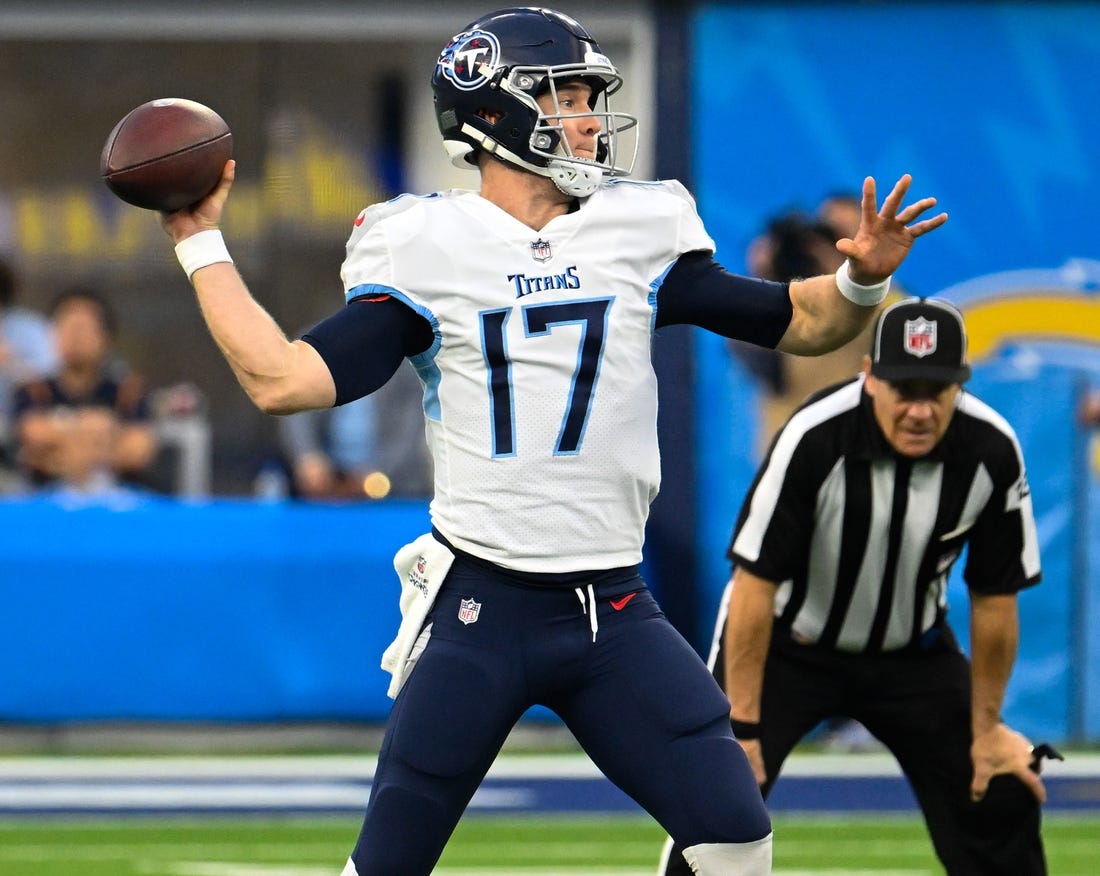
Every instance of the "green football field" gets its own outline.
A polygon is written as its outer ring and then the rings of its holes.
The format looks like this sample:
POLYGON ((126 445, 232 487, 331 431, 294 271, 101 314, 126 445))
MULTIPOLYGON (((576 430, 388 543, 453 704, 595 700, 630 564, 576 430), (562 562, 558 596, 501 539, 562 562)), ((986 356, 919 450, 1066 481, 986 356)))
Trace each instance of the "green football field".
MULTIPOLYGON (((314 819, 150 819, 16 820, 0 822, 0 875, 5 876, 324 876, 337 876, 357 831, 358 820, 329 817, 314 819)), ((467 817, 451 841, 436 872, 445 876, 604 876, 653 876, 662 836, 660 829, 646 817, 467 817)), ((940 873, 920 821, 904 817, 776 815, 775 873, 793 876, 856 874, 903 876, 940 873)), ((1094 876, 1100 872, 1100 816, 1047 815, 1044 830, 1051 876, 1094 876)))

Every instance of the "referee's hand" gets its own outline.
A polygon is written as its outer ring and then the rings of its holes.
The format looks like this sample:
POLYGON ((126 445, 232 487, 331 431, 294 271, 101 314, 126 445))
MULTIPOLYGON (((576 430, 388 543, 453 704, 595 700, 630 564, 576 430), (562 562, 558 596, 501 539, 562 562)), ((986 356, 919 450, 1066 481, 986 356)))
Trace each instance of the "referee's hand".
POLYGON ((745 753, 758 785, 762 786, 766 781, 766 774, 762 752, 761 744, 759 739, 737 739, 745 753))
POLYGON ((1033 760, 1031 743, 1026 737, 1004 724, 998 724, 992 729, 975 738, 971 747, 973 774, 971 786, 971 799, 976 802, 984 797, 993 776, 1003 774, 1012 774, 1025 784, 1041 803, 1046 802, 1046 791, 1038 773, 1030 768, 1033 760))

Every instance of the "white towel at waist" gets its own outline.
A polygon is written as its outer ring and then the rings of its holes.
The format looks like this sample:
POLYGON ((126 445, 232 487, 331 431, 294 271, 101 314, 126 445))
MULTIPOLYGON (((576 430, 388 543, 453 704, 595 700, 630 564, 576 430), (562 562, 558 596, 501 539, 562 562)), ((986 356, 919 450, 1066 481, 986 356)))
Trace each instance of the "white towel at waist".
POLYGON ((410 654, 430 609, 454 559, 453 553, 428 533, 399 549, 394 558, 394 567, 401 584, 400 609, 402 618, 396 638, 384 651, 380 666, 393 676, 386 695, 395 699, 405 679, 410 654))

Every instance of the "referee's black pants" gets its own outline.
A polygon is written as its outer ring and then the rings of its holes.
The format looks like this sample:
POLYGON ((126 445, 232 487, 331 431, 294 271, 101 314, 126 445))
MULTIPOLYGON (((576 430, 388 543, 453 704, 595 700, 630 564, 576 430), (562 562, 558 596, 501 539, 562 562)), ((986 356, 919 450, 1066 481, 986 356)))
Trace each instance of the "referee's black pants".
MULTIPOLYGON (((849 717, 859 721, 892 752, 905 775, 922 810, 936 853, 949 876, 1043 876, 1047 873, 1040 831, 1041 809, 1033 794, 1015 776, 994 776, 982 802, 970 801, 971 759, 970 665, 947 626, 926 650, 870 656, 844 653, 799 644, 777 629, 766 661, 761 704, 761 744, 767 778, 762 790, 767 797, 787 756, 800 740, 826 718, 849 717)), ((691 876, 678 847, 670 856, 665 876, 691 876)), ((777 860, 782 858, 782 833, 775 834, 777 860)), ((715 674, 721 682, 723 654, 715 660, 715 674)))

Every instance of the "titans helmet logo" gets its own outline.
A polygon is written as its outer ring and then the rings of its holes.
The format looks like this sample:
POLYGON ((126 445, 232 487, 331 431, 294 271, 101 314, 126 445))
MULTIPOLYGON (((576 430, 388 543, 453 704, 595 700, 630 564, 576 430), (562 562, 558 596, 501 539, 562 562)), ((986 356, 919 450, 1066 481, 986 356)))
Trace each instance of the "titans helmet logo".
POLYGON ((495 72, 500 56, 499 42, 494 34, 480 30, 474 30, 455 35, 441 53, 437 63, 437 70, 460 90, 474 90, 486 83, 495 72))

